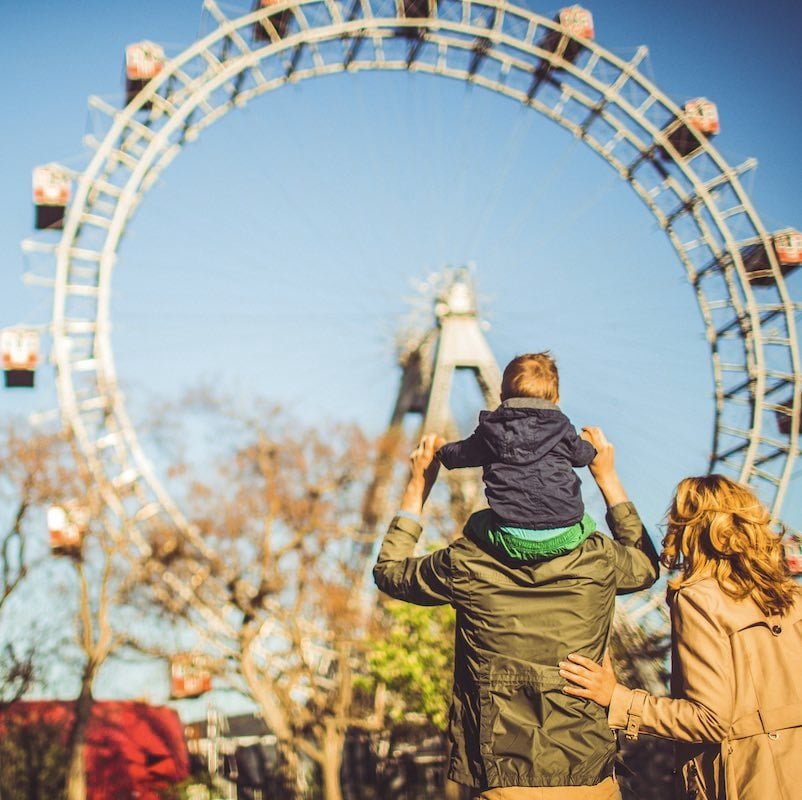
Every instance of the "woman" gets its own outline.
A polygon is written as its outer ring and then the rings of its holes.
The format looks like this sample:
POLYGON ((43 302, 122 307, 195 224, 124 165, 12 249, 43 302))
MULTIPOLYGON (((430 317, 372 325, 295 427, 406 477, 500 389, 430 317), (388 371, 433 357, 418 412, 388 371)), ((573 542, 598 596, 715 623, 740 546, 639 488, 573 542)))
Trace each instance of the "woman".
POLYGON ((799 586, 790 578, 780 538, 771 531, 769 514, 750 490, 720 475, 687 478, 678 485, 669 513, 661 560, 666 567, 680 569, 680 575, 668 583, 672 623, 672 697, 655 697, 642 690, 626 688, 617 683, 608 656, 601 665, 574 653, 561 663, 561 675, 576 685, 565 687, 566 693, 590 699, 608 708, 609 727, 622 730, 635 740, 640 732, 677 740, 677 797, 725 800, 800 800, 802 796, 802 600, 799 586))

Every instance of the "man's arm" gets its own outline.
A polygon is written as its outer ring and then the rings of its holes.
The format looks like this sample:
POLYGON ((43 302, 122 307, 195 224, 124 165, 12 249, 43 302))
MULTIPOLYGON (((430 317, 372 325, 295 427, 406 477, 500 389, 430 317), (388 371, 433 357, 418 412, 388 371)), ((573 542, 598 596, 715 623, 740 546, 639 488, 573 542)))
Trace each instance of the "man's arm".
POLYGON ((625 594, 651 587, 659 576, 659 561, 657 553, 634 505, 630 502, 625 502, 608 509, 606 516, 607 524, 614 538, 613 547, 613 556, 618 594, 625 594))
POLYGON ((451 568, 449 548, 443 548, 425 556, 416 557, 412 555, 422 530, 420 523, 404 516, 395 516, 383 541, 377 561, 373 569, 374 580, 379 589, 393 598, 416 604, 429 606, 451 603, 451 568))
POLYGON ((600 429, 595 427, 585 427, 583 432, 598 454, 588 466, 605 500, 607 507, 606 520, 614 539, 613 556, 618 592, 623 593, 637 591, 651 586, 659 575, 659 559, 653 544, 634 506, 630 501, 617 473, 614 448, 600 429))
POLYGON ((400 512, 392 521, 383 541, 373 573, 374 579, 379 589, 394 598, 421 605, 438 605, 448 603, 452 600, 450 551, 447 547, 422 557, 416 557, 412 555, 423 528, 417 520, 437 476, 439 463, 435 458, 435 435, 430 435, 423 438, 411 456, 410 463, 411 467, 409 480, 401 501, 400 512))

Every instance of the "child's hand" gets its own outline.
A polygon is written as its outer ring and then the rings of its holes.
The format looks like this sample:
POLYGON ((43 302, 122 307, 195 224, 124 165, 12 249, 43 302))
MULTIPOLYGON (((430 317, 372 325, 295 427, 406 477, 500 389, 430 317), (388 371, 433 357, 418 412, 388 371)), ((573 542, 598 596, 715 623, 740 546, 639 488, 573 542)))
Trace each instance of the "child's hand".
POLYGON ((447 443, 446 439, 438 434, 434 434, 434 448, 435 452, 441 448, 441 447, 447 443))

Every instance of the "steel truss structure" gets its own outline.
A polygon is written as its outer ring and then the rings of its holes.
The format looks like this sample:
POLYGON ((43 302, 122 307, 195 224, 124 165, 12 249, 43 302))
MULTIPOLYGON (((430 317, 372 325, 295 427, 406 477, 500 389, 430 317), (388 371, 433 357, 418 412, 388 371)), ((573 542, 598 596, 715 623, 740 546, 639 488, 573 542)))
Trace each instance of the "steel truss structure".
MULTIPOLYGON (((450 404, 451 390, 457 370, 470 371, 476 380, 485 408, 494 408, 498 403, 501 387, 501 372, 482 331, 473 284, 467 268, 448 268, 430 279, 437 284, 432 327, 402 336, 399 342, 399 364, 402 374, 391 418, 381 441, 371 484, 364 498, 362 519, 370 544, 363 549, 363 555, 368 555, 392 511, 389 490, 394 481, 394 468, 398 465, 404 440, 404 425, 409 418, 417 418, 417 438, 426 433, 437 433, 452 441, 460 438, 450 404)), ((480 468, 449 471, 447 478, 451 490, 452 512, 455 519, 464 519, 476 506, 484 504, 480 468)))
MULTIPOLYGON (((696 148, 688 156, 678 152, 669 134, 684 122, 683 111, 639 71, 646 47, 627 62, 590 40, 572 39, 558 23, 504 0, 429 0, 426 16, 407 16, 404 8, 425 8, 399 0, 291 0, 229 17, 214 0, 204 0, 215 28, 167 63, 125 108, 114 108, 95 96, 89 102, 103 120, 104 132, 91 140, 94 153, 87 168, 76 177, 76 190, 57 245, 31 239, 22 244, 27 252, 45 254, 55 271, 42 279, 53 287, 53 354, 61 413, 98 484, 117 528, 143 562, 150 560, 153 530, 171 528, 199 555, 208 556, 206 545, 165 491, 141 447, 118 386, 110 338, 110 289, 119 241, 148 190, 187 143, 228 112, 290 82, 331 74, 369 70, 406 70, 458 79, 497 92, 552 119, 599 154, 641 198, 671 241, 696 295, 711 350, 715 389, 715 419, 710 465, 757 487, 778 518, 800 447, 802 376, 795 316, 801 307, 790 296, 769 236, 739 179, 755 162, 731 168, 707 139, 687 128, 696 148), (765 248, 768 261, 764 273, 748 275, 741 250, 754 243, 765 248), (787 422, 778 433, 777 415, 787 422)), ((163 587, 177 602, 195 607, 196 588, 208 578, 199 569, 193 586, 178 580, 163 566, 163 587)), ((225 609, 197 608, 207 623, 230 633, 225 609)))

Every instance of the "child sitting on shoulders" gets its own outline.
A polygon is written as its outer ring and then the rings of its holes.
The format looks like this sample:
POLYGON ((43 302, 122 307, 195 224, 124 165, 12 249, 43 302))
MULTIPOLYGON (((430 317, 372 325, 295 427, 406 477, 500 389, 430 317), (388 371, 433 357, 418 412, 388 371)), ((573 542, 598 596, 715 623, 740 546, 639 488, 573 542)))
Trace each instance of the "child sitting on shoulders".
POLYGON ((594 521, 585 512, 580 490, 581 481, 572 468, 587 466, 597 454, 593 445, 575 430, 569 419, 559 408, 559 377, 555 361, 548 352, 520 355, 509 363, 503 373, 500 405, 495 411, 480 411, 478 427, 468 439, 440 445, 436 456, 447 469, 481 466, 489 510, 471 516, 465 532, 470 538, 481 538, 513 559, 528 561, 553 557, 573 550, 597 529, 594 521))

